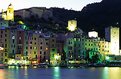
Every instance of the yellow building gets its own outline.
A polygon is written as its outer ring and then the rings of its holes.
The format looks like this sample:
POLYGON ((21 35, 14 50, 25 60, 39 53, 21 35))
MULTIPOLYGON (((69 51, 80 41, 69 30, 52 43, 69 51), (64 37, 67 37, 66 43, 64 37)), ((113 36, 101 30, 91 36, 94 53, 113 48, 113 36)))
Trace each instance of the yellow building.
POLYGON ((109 54, 110 54, 110 42, 105 41, 105 39, 101 39, 98 44, 99 46, 99 51, 102 56, 102 60, 105 60, 105 56, 109 54))
POLYGON ((8 53, 10 49, 9 50, 10 44, 10 43, 8 39, 9 39, 9 34, 10 34, 9 30, 5 29, 7 30, 0 29, 0 47, 1 47, 5 50, 0 50, 0 54, 1 52, 0 57, 0 61, 6 63, 8 60, 8 53))
POLYGON ((5 20, 9 20, 14 21, 14 8, 12 4, 10 4, 7 9, 7 11, 3 11, 2 9, 2 18, 5 20))
POLYGON ((31 61, 36 60, 37 60, 38 48, 38 39, 39 35, 38 34, 33 32, 34 33, 29 35, 31 36, 28 38, 28 56, 29 60, 33 60, 31 61))

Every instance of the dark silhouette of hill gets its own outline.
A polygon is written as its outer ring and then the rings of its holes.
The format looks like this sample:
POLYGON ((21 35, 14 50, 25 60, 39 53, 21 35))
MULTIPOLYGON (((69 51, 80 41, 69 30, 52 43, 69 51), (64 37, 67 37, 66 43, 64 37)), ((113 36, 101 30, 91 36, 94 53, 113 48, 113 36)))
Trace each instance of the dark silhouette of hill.
POLYGON ((75 19, 79 17, 81 13, 80 11, 67 10, 67 9, 62 8, 58 8, 54 7, 56 8, 52 8, 46 9, 48 8, 35 7, 31 7, 33 8, 18 10, 19 11, 15 11, 15 21, 23 20, 25 23, 26 24, 32 29, 40 29, 47 30, 55 32, 65 32, 68 30, 66 29, 68 20, 73 19, 75 19))
POLYGON ((94 29, 100 33, 98 34, 102 37, 104 37, 104 28, 110 26, 115 26, 118 21, 120 27, 121 25, 121 0, 103 0, 102 2, 98 3, 89 4, 82 9, 82 11, 66 10, 68 9, 60 8, 51 8, 47 9, 47 8, 34 7, 27 9, 20 10, 15 12, 16 16, 15 20, 17 21, 21 19, 23 19, 23 20, 27 25, 31 27, 31 29, 44 29, 45 31, 47 30, 55 32, 64 32, 68 31, 66 29, 67 25, 67 21, 71 19, 76 19, 78 23, 78 27, 82 29, 83 31, 87 32, 93 29, 94 29), (22 11, 26 12, 25 13, 23 17, 23 15, 19 16, 21 15, 18 16, 16 13, 22 11), (29 16, 26 17, 24 16, 28 14, 29 16))
MULTIPOLYGON (((80 21, 80 24, 86 27, 90 27, 95 29, 100 33, 104 33, 103 31, 105 27, 109 26, 113 26, 116 25, 117 21, 118 22, 120 27, 121 25, 121 0, 104 0, 100 3, 96 3, 90 4, 83 8, 81 12, 82 14, 83 15, 78 18, 82 18, 83 22, 80 21)), ((103 36, 102 34, 101 36, 103 36)))

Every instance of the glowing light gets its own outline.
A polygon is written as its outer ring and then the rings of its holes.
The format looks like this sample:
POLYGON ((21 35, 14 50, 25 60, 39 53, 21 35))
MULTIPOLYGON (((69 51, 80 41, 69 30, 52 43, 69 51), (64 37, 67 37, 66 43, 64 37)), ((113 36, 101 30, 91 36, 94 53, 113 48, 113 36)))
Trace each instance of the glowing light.
POLYGON ((48 49, 49 48, 46 48, 46 52, 48 49))
POLYGON ((94 37, 94 38, 98 37, 98 33, 96 31, 92 31, 88 33, 89 38, 90 37, 94 37))
POLYGON ((4 50, 4 48, 2 47, 0 47, 0 50, 4 50))
POLYGON ((35 65, 37 64, 37 61, 32 61, 32 64, 35 65))
POLYGON ((69 28, 68 26, 68 30, 73 31, 75 30, 75 27, 74 26, 70 26, 69 28))
POLYGON ((60 64, 61 60, 61 56, 59 54, 55 53, 53 56, 53 58, 52 56, 50 62, 52 66, 56 66, 60 64))
POLYGON ((60 79, 60 68, 58 67, 54 67, 54 73, 53 71, 54 78, 52 79, 60 79))
POLYGON ((11 65, 16 63, 14 59, 10 59, 8 62, 8 65, 11 65))
POLYGON ((24 24, 23 21, 18 21, 19 24, 24 24))
POLYGON ((105 34, 106 40, 110 41, 110 54, 115 55, 119 55, 119 47, 120 49, 119 43, 120 31, 119 27, 109 27, 105 29, 106 34, 105 32, 105 34))
POLYGON ((119 55, 119 35, 120 31, 119 33, 119 28, 115 27, 112 27, 111 30, 111 48, 110 49, 112 54, 117 55, 119 55))
POLYGON ((0 79, 6 79, 6 75, 5 72, 6 74, 5 70, 1 69, 0 72, 0 79))
POLYGON ((120 68, 118 67, 113 68, 115 67, 106 67, 108 68, 104 68, 103 71, 102 77, 104 77, 101 79, 118 79, 120 76, 120 68), (108 75, 108 76, 107 77, 107 75, 108 75))
POLYGON ((106 60, 109 60, 111 58, 108 56, 106 56, 106 60))
POLYGON ((77 27, 77 21, 75 20, 69 20, 68 23, 68 27, 66 28, 70 31, 75 31, 77 27))
POLYGON ((2 11, 2 18, 5 20, 10 20, 14 21, 14 8, 11 3, 8 7, 6 12, 2 11))
POLYGON ((60 55, 56 54, 55 53, 54 57, 56 60, 60 59, 60 55))
POLYGON ((26 29, 26 25, 23 25, 23 29, 26 29))
POLYGON ((29 65, 30 63, 30 61, 26 60, 20 60, 10 59, 7 64, 10 65, 18 65, 16 64, 25 65, 29 65))

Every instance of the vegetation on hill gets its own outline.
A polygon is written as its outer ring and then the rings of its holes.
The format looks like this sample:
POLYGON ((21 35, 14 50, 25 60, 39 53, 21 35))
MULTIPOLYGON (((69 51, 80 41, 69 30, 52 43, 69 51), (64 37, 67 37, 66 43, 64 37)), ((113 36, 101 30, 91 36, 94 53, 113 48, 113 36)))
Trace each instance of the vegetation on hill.
MULTIPOLYGON (((98 3, 89 4, 82 9, 82 11, 66 10, 68 9, 60 8, 52 8, 46 9, 44 12, 40 11, 42 15, 41 17, 37 17, 40 16, 31 11, 33 10, 32 8, 26 9, 25 10, 25 11, 29 11, 30 17, 25 18, 22 16, 17 16, 16 14, 15 20, 17 21, 21 19, 22 19, 28 27, 29 25, 31 29, 43 29, 43 31, 47 31, 45 30, 56 32, 67 32, 67 28, 66 30, 68 20, 72 19, 76 19, 78 23, 78 27, 82 29, 83 31, 87 32, 93 29, 94 29, 100 33, 98 34, 102 37, 104 37, 104 28, 110 26, 114 26, 118 21, 119 26, 121 26, 121 0, 103 0, 102 2, 98 3)), ((37 7, 38 11, 42 9, 37 7)))

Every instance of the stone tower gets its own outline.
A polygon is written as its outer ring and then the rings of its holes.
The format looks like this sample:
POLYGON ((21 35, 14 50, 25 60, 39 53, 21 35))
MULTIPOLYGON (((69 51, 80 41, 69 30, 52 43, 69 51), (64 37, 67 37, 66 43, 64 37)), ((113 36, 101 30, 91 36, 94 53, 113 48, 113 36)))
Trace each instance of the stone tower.
POLYGON ((120 55, 119 50, 120 46, 119 45, 119 38, 120 34, 119 36, 120 32, 119 27, 111 27, 113 26, 106 28, 105 31, 105 35, 106 41, 109 41, 110 43, 110 52, 111 50, 110 54, 116 55, 120 55))
POLYGON ((7 11, 3 11, 2 9, 2 18, 5 20, 9 20, 14 21, 14 8, 12 4, 10 4, 7 9, 7 11))

